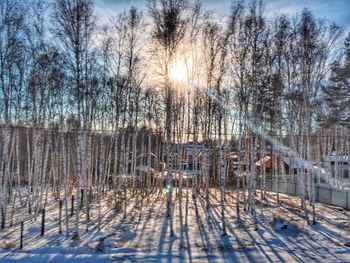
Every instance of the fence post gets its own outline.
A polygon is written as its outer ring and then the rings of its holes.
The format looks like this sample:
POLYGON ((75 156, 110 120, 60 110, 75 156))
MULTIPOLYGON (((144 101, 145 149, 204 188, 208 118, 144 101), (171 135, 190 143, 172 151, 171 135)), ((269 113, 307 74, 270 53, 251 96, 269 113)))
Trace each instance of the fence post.
POLYGON ((59 200, 59 232, 61 235, 62 231, 61 219, 62 217, 62 211, 63 201, 61 200, 59 200))
POLYGON ((23 247, 23 237, 24 227, 24 223, 22 220, 21 222, 20 237, 20 247, 18 248, 22 249, 23 247))
POLYGON ((74 198, 75 198, 73 194, 71 197, 71 211, 70 215, 72 218, 74 211, 74 198))
POLYGON ((42 209, 42 216, 41 231, 41 236, 44 236, 45 230, 45 209, 42 209))
POLYGON ((80 208, 82 208, 84 204, 83 205, 84 201, 84 189, 81 189, 80 204, 80 208))
POLYGON ((2 217, 1 225, 1 229, 4 229, 5 227, 5 218, 4 207, 1 207, 1 219, 2 217))

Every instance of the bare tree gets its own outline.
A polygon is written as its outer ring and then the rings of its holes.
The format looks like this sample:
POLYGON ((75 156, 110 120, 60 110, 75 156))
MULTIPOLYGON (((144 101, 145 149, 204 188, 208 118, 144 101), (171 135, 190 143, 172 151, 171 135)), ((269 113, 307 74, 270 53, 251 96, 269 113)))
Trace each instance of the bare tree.
POLYGON ((62 47, 65 51, 68 71, 69 70, 71 73, 72 82, 74 89, 71 94, 77 99, 73 102, 75 105, 75 113, 86 128, 87 126, 87 102, 87 95, 89 94, 87 82, 88 74, 89 53, 91 52, 92 34, 95 27, 95 17, 93 11, 93 2, 90 0, 76 0, 72 1, 64 0, 57 0, 55 3, 54 11, 52 15, 53 31, 60 41, 62 47))
POLYGON ((158 42, 162 49, 163 55, 161 63, 162 69, 162 75, 164 78, 164 85, 166 89, 166 125, 167 148, 166 152, 167 158, 167 186, 168 190, 167 199, 167 216, 170 221, 170 235, 174 236, 172 212, 173 207, 172 200, 172 171, 173 167, 172 160, 172 118, 173 91, 169 73, 169 66, 172 62, 176 53, 179 44, 184 37, 186 26, 186 11, 188 7, 188 0, 150 0, 148 3, 148 9, 154 23, 152 34, 153 38, 158 42))
MULTIPOLYGON (((74 88, 72 91, 75 107, 74 112, 84 129, 90 128, 89 109, 89 100, 88 102, 89 88, 88 82, 89 76, 89 64, 90 60, 89 56, 91 51, 92 35, 95 25, 95 18, 93 12, 93 3, 89 0, 76 0, 72 1, 64 0, 57 0, 54 7, 54 11, 52 15, 53 31, 60 41, 62 47, 65 51, 68 70, 71 74, 72 83, 74 88)), ((85 158, 88 150, 86 147, 89 139, 88 133, 79 129, 76 134, 77 155, 75 163, 76 175, 76 196, 78 201, 82 200, 80 197, 82 182, 84 181, 83 187, 86 193, 87 158, 85 158)), ((81 204, 76 206, 76 224, 75 237, 79 238, 79 213, 81 204)))

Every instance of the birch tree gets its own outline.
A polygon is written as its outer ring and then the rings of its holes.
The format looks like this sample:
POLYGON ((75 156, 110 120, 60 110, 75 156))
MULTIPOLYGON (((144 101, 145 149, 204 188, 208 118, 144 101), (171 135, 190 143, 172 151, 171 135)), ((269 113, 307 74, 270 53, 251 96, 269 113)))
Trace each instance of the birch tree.
MULTIPOLYGON (((76 98, 72 102, 75 107, 73 111, 79 122, 79 126, 85 129, 90 128, 89 110, 90 106, 88 101, 89 89, 88 81, 89 77, 88 65, 90 61, 89 56, 91 51, 92 39, 92 35, 95 25, 95 20, 93 8, 93 2, 89 0, 76 0, 72 1, 64 0, 56 0, 54 7, 54 11, 52 15, 53 31, 58 38, 62 47, 66 52, 67 67, 71 75, 72 91, 72 98, 76 98)), ((85 131, 79 129, 76 133, 76 159, 75 163, 76 173, 76 195, 77 201, 81 201, 80 197, 82 181, 86 179, 86 175, 87 159, 85 157, 88 137, 85 131)), ((76 228, 74 236, 79 239, 79 222, 80 204, 76 206, 76 228)))
POLYGON ((172 159, 172 121, 173 117, 172 115, 173 93, 172 85, 169 74, 169 66, 173 61, 179 44, 184 36, 187 22, 186 13, 188 6, 188 0, 150 0, 148 3, 148 10, 153 21, 152 37, 162 49, 163 55, 161 59, 161 67, 162 76, 164 79, 164 86, 166 90, 166 110, 165 108, 166 116, 166 135, 167 175, 167 186, 168 190, 167 197, 167 210, 166 215, 170 222, 170 236, 174 236, 172 212, 173 207, 172 200, 172 172, 173 168, 172 159))

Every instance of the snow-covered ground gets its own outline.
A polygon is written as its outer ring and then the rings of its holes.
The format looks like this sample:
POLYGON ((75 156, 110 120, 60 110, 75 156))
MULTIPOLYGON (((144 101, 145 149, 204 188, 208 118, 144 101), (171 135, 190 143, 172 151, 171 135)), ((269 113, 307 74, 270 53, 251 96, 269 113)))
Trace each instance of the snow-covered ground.
MULTIPOLYGON (((40 234, 40 214, 36 222, 28 216, 27 208, 17 209, 14 214, 13 227, 8 226, 0 232, 0 262, 116 262, 350 262, 350 248, 345 245, 350 236, 350 212, 345 210, 320 204, 316 206, 318 224, 308 226, 303 218, 303 213, 299 207, 299 199, 280 195, 281 204, 277 206, 275 193, 269 193, 267 200, 262 203, 257 202, 258 224, 259 229, 255 232, 250 214, 242 211, 242 221, 236 221, 234 192, 226 191, 226 210, 227 236, 222 237, 221 232, 219 197, 219 192, 211 189, 211 209, 205 210, 204 200, 199 196, 197 204, 198 217, 196 214, 195 204, 190 196, 188 214, 188 227, 185 226, 185 201, 186 191, 183 192, 182 223, 180 219, 179 203, 175 202, 174 217, 175 236, 169 237, 169 223, 165 216, 166 197, 164 193, 155 193, 142 199, 136 197, 129 200, 126 220, 123 219, 123 213, 113 211, 104 202, 102 208, 102 220, 101 231, 97 230, 97 206, 91 206, 91 219, 87 233, 85 229, 85 217, 82 212, 80 229, 81 233, 79 241, 66 237, 65 216, 63 212, 63 234, 58 234, 58 201, 51 200, 46 208, 46 231, 43 238, 40 234), (24 249, 18 249, 19 243, 20 221, 25 215, 24 232, 24 249)), ((75 215, 69 219, 71 233, 74 227, 75 215)))

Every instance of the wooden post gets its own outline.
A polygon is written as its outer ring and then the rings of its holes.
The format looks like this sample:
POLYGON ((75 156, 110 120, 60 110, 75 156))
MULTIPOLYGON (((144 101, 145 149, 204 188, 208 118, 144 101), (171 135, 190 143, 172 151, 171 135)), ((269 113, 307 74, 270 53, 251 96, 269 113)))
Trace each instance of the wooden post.
POLYGON ((81 189, 80 202, 80 208, 84 207, 83 206, 84 198, 84 189, 81 189))
POLYGON ((74 198, 75 198, 73 194, 71 197, 71 211, 70 216, 72 217, 74 213, 74 198))
POLYGON ((1 225, 1 229, 4 229, 5 227, 5 216, 4 207, 1 207, 1 214, 2 220, 1 225))
POLYGON ((61 235, 62 231, 61 219, 62 217, 62 211, 63 201, 61 200, 59 200, 59 232, 61 235))
POLYGON ((88 204, 87 206, 87 221, 90 221, 90 213, 89 215, 90 212, 90 208, 88 204))
POLYGON ((42 215, 41 230, 41 236, 44 236, 45 230, 45 209, 42 209, 42 215))
POLYGON ((20 245, 19 249, 22 249, 23 247, 23 239, 24 225, 23 221, 21 221, 20 237, 20 245))

